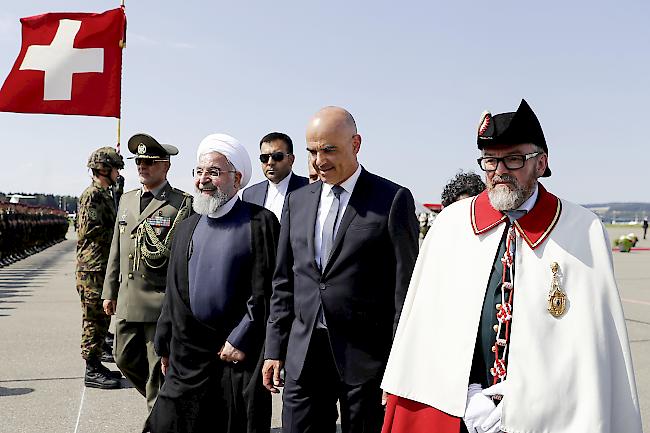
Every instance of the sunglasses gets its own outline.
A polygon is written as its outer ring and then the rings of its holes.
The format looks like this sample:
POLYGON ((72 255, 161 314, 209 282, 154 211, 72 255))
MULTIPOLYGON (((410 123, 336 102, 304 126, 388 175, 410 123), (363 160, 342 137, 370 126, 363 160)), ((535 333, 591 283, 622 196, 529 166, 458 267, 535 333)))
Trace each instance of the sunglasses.
POLYGON ((291 155, 291 153, 277 152, 272 152, 274 153, 266 154, 260 154, 259 158, 262 163, 266 163, 270 160, 268 159, 270 158, 277 162, 281 162, 284 159, 285 155, 291 155))
POLYGON ((135 158, 135 163, 138 167, 138 165, 150 166, 154 165, 156 162, 165 161, 160 159, 140 158, 135 158))

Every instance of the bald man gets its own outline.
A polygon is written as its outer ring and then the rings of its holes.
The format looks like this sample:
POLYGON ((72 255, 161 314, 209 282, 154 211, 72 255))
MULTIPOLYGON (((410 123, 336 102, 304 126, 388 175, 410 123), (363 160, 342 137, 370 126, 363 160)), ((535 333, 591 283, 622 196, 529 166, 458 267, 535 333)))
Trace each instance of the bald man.
POLYGON ((336 432, 336 402, 340 404, 342 433, 380 432, 383 419, 382 394, 379 386, 416 258, 418 246, 418 227, 413 198, 409 190, 363 169, 356 159, 362 142, 352 115, 342 108, 327 107, 320 110, 309 122, 306 135, 307 149, 320 180, 291 193, 284 208, 267 331, 263 374, 265 386, 272 392, 279 392, 278 387, 283 386, 283 432, 288 433, 336 432), (279 375, 283 366, 286 372, 284 385, 279 375))

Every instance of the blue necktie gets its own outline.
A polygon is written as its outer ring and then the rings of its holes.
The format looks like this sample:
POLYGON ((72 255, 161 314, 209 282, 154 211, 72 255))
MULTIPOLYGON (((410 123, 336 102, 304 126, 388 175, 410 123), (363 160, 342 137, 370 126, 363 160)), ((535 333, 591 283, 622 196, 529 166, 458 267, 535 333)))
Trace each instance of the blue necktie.
POLYGON ((332 192, 334 195, 334 199, 325 220, 322 232, 321 253, 320 257, 321 261, 321 269, 324 269, 329 259, 334 239, 334 231, 340 210, 340 194, 345 190, 340 186, 335 184, 332 188, 332 192))

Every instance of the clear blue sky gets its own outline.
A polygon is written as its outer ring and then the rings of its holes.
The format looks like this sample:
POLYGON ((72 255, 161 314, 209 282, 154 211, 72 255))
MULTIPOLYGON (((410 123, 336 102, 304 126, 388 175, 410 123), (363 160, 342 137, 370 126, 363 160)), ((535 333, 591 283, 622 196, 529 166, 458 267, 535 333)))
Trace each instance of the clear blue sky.
MULTIPOLYGON (((363 141, 360 160, 367 169, 409 187, 419 202, 438 202, 443 185, 461 168, 477 171, 475 135, 480 114, 485 108, 495 113, 514 110, 524 96, 539 116, 547 139, 553 176, 542 182, 559 196, 580 203, 612 201, 650 201, 648 178, 650 155, 646 142, 650 125, 650 4, 647 0, 610 2, 584 1, 395 2, 381 1, 272 1, 242 2, 127 0, 128 41, 124 56, 122 107, 122 145, 134 133, 145 132, 179 147, 181 154, 172 161, 171 184, 191 192, 191 174, 197 145, 206 134, 224 131, 242 140, 251 154, 255 171, 252 182, 263 179, 257 158, 259 138, 273 130, 289 133, 296 146, 295 172, 306 174, 304 131, 308 118, 323 105, 341 105, 355 116, 363 141)), ((115 144, 116 120, 108 118, 0 113, 3 152, 0 161, 0 191, 46 192, 78 195, 90 181, 84 164, 93 148, 115 144)), ((119 1, 21 0, 0 5, 0 79, 4 81, 21 47, 19 17, 54 11, 101 11, 118 7, 119 1)), ((128 188, 138 186, 131 160, 125 173, 128 188)))

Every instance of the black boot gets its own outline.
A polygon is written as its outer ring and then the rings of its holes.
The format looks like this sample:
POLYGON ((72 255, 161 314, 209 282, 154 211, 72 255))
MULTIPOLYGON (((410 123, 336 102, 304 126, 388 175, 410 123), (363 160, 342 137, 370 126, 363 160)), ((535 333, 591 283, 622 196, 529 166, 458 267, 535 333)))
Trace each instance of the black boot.
POLYGON ((101 361, 109 363, 115 363, 113 353, 114 336, 112 333, 108 332, 102 345, 102 352, 101 361))
POLYGON ((100 362, 98 366, 98 367, 103 373, 109 377, 116 379, 120 379, 122 378, 122 374, 119 370, 115 371, 109 369, 100 362))
POLYGON ((94 359, 90 359, 86 361, 86 370, 84 380, 85 387, 90 387, 104 389, 115 389, 120 388, 120 381, 114 377, 111 371, 101 364, 100 360, 94 359))
POLYGON ((104 347, 102 353, 101 358, 101 362, 108 363, 115 363, 115 361, 111 349, 104 347))

